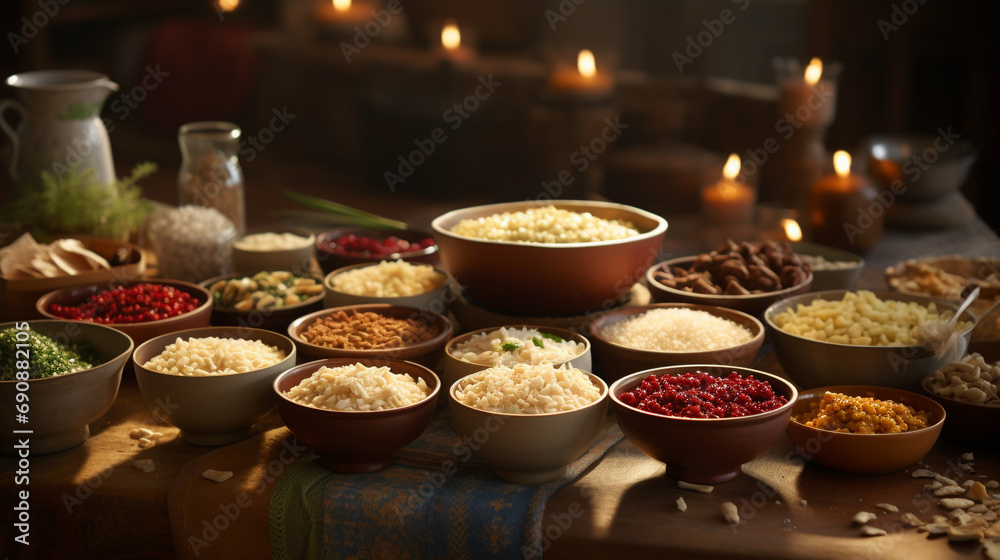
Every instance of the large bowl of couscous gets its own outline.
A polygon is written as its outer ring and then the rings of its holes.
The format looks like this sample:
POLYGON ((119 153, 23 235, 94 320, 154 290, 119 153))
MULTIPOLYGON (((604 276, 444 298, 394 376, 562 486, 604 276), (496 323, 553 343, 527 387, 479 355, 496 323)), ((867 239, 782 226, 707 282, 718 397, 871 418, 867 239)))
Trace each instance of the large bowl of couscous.
POLYGON ((788 298, 771 305, 764 314, 764 323, 771 328, 775 353, 785 372, 799 387, 806 388, 833 385, 871 385, 916 390, 922 378, 947 363, 955 361, 967 352, 974 317, 966 310, 960 318, 957 338, 944 355, 939 357, 917 337, 921 324, 934 320, 951 318, 958 307, 953 303, 924 296, 887 292, 833 290, 805 294, 788 298))
POLYGON ((494 204, 454 210, 435 218, 432 225, 442 264, 455 278, 469 300, 491 310, 527 316, 548 316, 571 315, 613 307, 627 296, 633 284, 641 280, 646 271, 658 258, 667 223, 662 217, 634 207, 609 202, 561 200, 552 202, 526 201, 494 204))

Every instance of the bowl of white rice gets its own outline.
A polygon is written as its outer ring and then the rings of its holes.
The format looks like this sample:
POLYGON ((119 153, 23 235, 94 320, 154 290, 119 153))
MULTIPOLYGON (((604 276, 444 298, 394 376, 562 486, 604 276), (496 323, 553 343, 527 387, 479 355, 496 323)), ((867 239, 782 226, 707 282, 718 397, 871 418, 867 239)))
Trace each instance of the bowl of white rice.
POLYGON ((324 280, 325 289, 324 306, 328 308, 362 304, 381 303, 428 309, 444 315, 455 298, 452 290, 452 280, 450 274, 441 267, 423 263, 396 260, 346 266, 329 273, 324 280))
POLYGON ((560 366, 565 364, 586 371, 592 371, 591 345, 587 338, 578 333, 565 329, 533 325, 511 325, 474 330, 453 338, 446 344, 444 362, 441 372, 442 383, 447 387, 466 375, 497 365, 513 366, 522 363, 532 365, 550 363, 560 366))
POLYGON ((612 382, 634 372, 660 366, 705 363, 747 367, 753 365, 764 340, 765 332, 762 322, 747 313, 731 309, 697 304, 663 303, 618 309, 600 315, 586 326, 585 331, 593 346, 595 370, 605 381, 612 382))
POLYGON ((568 465, 592 446, 606 424, 608 385, 597 376, 583 370, 544 363, 537 365, 494 366, 462 378, 451 386, 449 393, 449 408, 455 430, 464 441, 473 443, 461 449, 464 453, 473 454, 488 462, 499 477, 514 483, 535 484, 564 476, 568 465))
POLYGON ((211 446, 224 445, 253 435, 253 425, 273 410, 276 400, 270 385, 278 375, 294 365, 296 360, 296 347, 290 338, 271 331, 241 327, 212 327, 173 332, 153 338, 137 347, 133 355, 136 378, 144 400, 157 416, 165 422, 180 429, 180 437, 190 444, 211 446))
POLYGON ((299 440, 317 451, 320 465, 333 471, 349 473, 374 472, 394 463, 394 453, 417 438, 429 424, 433 416, 441 384, 439 378, 428 368, 406 360, 369 358, 328 358, 299 365, 284 372, 273 381, 273 392, 278 396, 278 409, 284 422, 299 440))

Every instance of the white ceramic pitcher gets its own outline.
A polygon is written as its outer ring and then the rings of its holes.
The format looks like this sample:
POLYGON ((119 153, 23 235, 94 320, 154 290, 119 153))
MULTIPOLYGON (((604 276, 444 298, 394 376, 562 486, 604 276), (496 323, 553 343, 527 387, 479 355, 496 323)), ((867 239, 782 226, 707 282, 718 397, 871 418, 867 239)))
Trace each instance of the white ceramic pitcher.
POLYGON ((81 171, 91 167, 100 181, 110 185, 116 178, 107 130, 100 118, 101 109, 108 95, 118 90, 119 86, 100 73, 76 70, 44 70, 11 75, 5 81, 12 89, 17 99, 0 99, 0 128, 12 144, 13 149, 9 172, 20 185, 38 184, 42 171, 48 171, 59 177, 74 166, 81 171), (4 116, 9 109, 20 113, 21 119, 16 129, 10 125, 4 116))

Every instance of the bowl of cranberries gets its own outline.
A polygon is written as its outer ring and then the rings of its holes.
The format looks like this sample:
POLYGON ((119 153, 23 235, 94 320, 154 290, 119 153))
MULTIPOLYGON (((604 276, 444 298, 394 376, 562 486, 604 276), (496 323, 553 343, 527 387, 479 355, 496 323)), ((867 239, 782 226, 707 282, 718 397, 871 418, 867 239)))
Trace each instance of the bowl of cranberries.
POLYGON ((315 257, 325 274, 346 266, 365 263, 375 263, 387 260, 401 260, 434 264, 438 262, 437 246, 431 233, 417 230, 386 230, 358 227, 344 227, 323 232, 317 235, 315 245, 315 257))
POLYGON ((212 298, 207 290, 197 285, 182 281, 162 279, 137 279, 124 282, 108 282, 70 287, 50 292, 39 298, 36 304, 37 311, 47 318, 103 324, 121 331, 131 338, 136 346, 159 335, 181 330, 209 326, 212 309, 212 298))
POLYGON ((712 484, 731 480, 741 474, 741 466, 765 453, 782 438, 790 419, 792 406, 798 395, 792 384, 774 375, 744 367, 709 365, 681 365, 644 370, 619 379, 610 388, 613 409, 623 433, 633 445, 651 457, 665 463, 667 474, 690 483, 712 484))

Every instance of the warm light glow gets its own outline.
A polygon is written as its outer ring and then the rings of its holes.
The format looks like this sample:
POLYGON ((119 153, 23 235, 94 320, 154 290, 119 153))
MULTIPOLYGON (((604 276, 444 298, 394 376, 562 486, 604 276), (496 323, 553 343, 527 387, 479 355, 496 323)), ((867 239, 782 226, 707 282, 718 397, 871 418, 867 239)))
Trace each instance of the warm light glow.
POLYGON ((739 156, 734 153, 729 156, 723 170, 723 175, 727 180, 731 181, 735 180, 741 169, 741 162, 739 156))
POLYGON ((795 219, 785 218, 780 221, 782 227, 788 240, 794 242, 802 240, 802 231, 798 223, 795 219))
POLYGON ((581 75, 587 78, 591 78, 596 75, 596 62, 593 54, 590 50, 584 49, 579 52, 577 66, 581 75))
POLYGON ((335 11, 343 13, 349 11, 352 4, 352 0, 331 0, 335 11))
POLYGON ((457 49, 461 44, 461 34, 456 22, 452 20, 448 20, 442 30, 441 35, 441 40, 442 44, 446 49, 451 50, 457 49))
POLYGON ((240 4, 242 0, 218 0, 217 4, 219 9, 223 12, 231 12, 235 10, 240 4))
POLYGON ((851 162, 851 157, 848 152, 842 150, 835 152, 833 157, 834 167, 837 175, 841 177, 846 177, 850 174, 851 162))
POLYGON ((805 71, 804 78, 809 85, 815 85, 819 80, 822 74, 823 68, 822 61, 818 58, 812 58, 808 66, 805 71))

